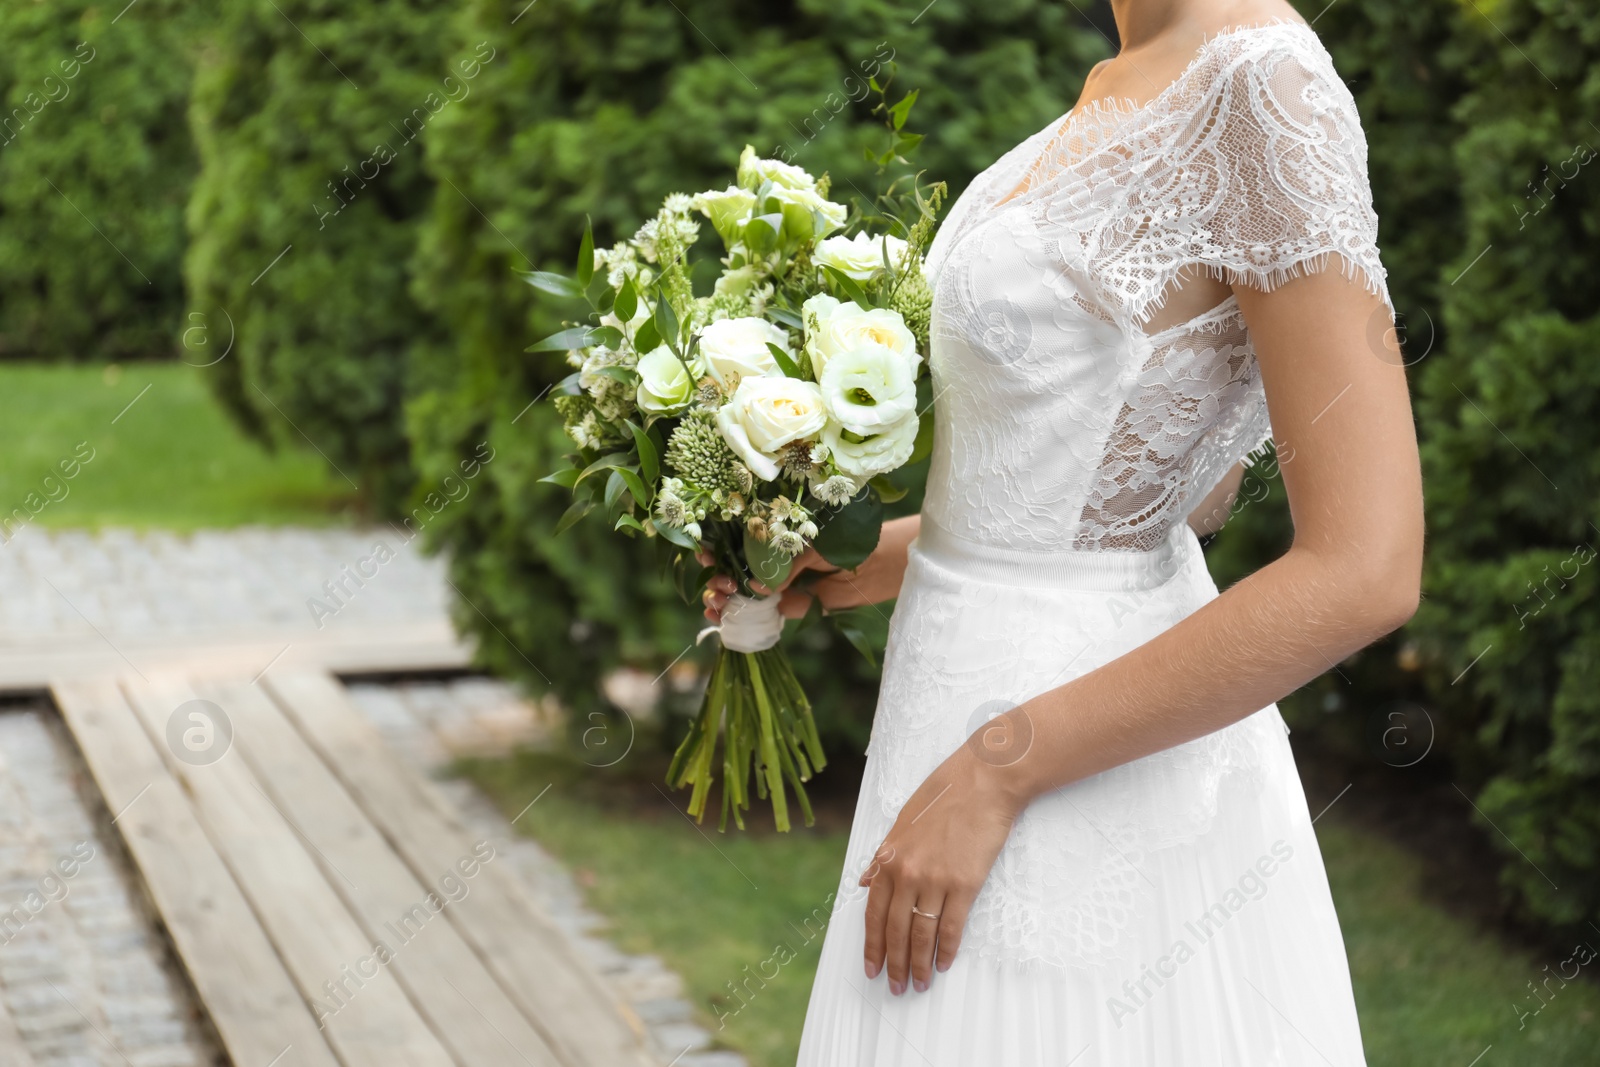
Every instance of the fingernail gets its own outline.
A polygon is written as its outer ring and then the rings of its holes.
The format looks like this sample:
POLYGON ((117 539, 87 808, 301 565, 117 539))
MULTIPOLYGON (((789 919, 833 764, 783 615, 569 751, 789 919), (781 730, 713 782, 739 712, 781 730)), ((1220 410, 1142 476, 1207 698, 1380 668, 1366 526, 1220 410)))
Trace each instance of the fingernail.
POLYGON ((935 965, 938 972, 943 973, 947 971, 951 965, 951 961, 940 961, 935 965))
POLYGON ((881 963, 870 962, 866 964, 866 974, 869 980, 875 979, 881 971, 881 963))
POLYGON ((926 992, 929 987, 929 981, 921 979, 916 979, 913 983, 915 990, 920 993, 926 992))
POLYGON ((891 981, 890 988, 892 995, 899 996, 903 994, 906 987, 904 981, 891 981))

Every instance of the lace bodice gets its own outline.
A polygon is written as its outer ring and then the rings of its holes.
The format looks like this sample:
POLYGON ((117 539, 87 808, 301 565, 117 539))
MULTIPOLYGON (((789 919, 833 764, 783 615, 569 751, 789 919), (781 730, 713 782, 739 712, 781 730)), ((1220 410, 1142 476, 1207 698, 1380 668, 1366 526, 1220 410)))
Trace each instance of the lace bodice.
POLYGON ((958 199, 929 252, 928 267, 935 293, 931 350, 937 429, 923 518, 967 540, 1003 547, 1136 550, 1153 548, 1238 461, 1272 435, 1247 326, 1233 297, 1187 322, 1154 332, 1146 328, 1186 270, 1268 290, 1292 277, 1338 265, 1389 303, 1366 172, 1367 150, 1355 105, 1313 30, 1297 20, 1227 30, 1206 42, 1184 73, 1146 105, 1090 104, 1034 135, 989 167, 958 199))

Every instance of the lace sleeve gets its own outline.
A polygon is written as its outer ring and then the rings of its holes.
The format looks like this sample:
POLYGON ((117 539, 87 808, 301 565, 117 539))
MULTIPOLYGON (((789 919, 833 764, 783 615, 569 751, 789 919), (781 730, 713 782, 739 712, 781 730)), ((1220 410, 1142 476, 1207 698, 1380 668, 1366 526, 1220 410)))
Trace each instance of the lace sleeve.
POLYGON ((1336 257, 1345 277, 1359 280, 1392 309, 1377 245, 1378 224, 1367 175, 1367 146, 1354 100, 1321 47, 1275 45, 1234 56, 1214 82, 1207 106, 1199 110, 1180 169, 1199 181, 1206 209, 1198 213, 1192 256, 1224 281, 1268 291, 1294 277, 1327 269, 1336 257))

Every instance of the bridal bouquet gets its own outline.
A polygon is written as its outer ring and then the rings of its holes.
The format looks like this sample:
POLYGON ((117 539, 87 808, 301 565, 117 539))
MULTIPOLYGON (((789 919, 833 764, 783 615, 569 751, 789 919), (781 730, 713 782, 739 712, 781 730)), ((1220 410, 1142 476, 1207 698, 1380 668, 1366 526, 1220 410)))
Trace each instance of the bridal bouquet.
POLYGON ((808 701, 778 640, 783 626, 777 596, 755 597, 750 580, 775 588, 808 544, 837 567, 856 567, 877 542, 884 503, 904 493, 883 477, 912 460, 931 432, 927 405, 917 401, 932 302, 921 264, 943 187, 934 186, 927 200, 913 187, 919 218, 899 235, 868 232, 844 205, 829 200, 829 180, 744 148, 734 185, 693 195, 675 193, 631 238, 599 250, 586 230, 574 277, 537 271, 525 276, 537 289, 590 303, 589 318, 533 345, 530 351, 565 351, 573 371, 553 392, 567 432, 577 447, 571 467, 544 479, 572 489, 575 497, 557 532, 598 511, 615 530, 663 544, 684 596, 718 572, 733 576, 741 589, 723 613, 718 651, 702 706, 669 769, 670 785, 693 788, 688 811, 701 819, 720 763, 723 829, 730 813, 742 829, 753 777, 757 796, 770 799, 779 830, 790 828, 784 781, 792 787, 809 826, 813 816, 802 784, 826 764, 808 701), (697 295, 694 254, 704 219, 715 230, 723 253, 711 291, 697 295), (701 570, 694 554, 704 551, 716 564, 701 570))

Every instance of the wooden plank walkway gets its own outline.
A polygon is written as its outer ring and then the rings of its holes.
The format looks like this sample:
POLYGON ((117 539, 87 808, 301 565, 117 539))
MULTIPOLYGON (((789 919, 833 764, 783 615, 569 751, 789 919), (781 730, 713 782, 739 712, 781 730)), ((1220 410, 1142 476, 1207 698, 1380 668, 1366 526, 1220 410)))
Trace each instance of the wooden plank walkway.
POLYGON ((55 682, 49 687, 84 756, 223 1045, 236 1067, 374 1067, 391 1064, 424 1067, 644 1067, 650 1063, 639 1021, 571 951, 487 842, 474 841, 433 786, 399 761, 314 656, 254 677, 229 655, 204 665, 145 662, 114 677, 55 682), (168 740, 175 711, 197 699, 222 708, 232 729, 231 743, 220 757, 206 762, 168 740))

